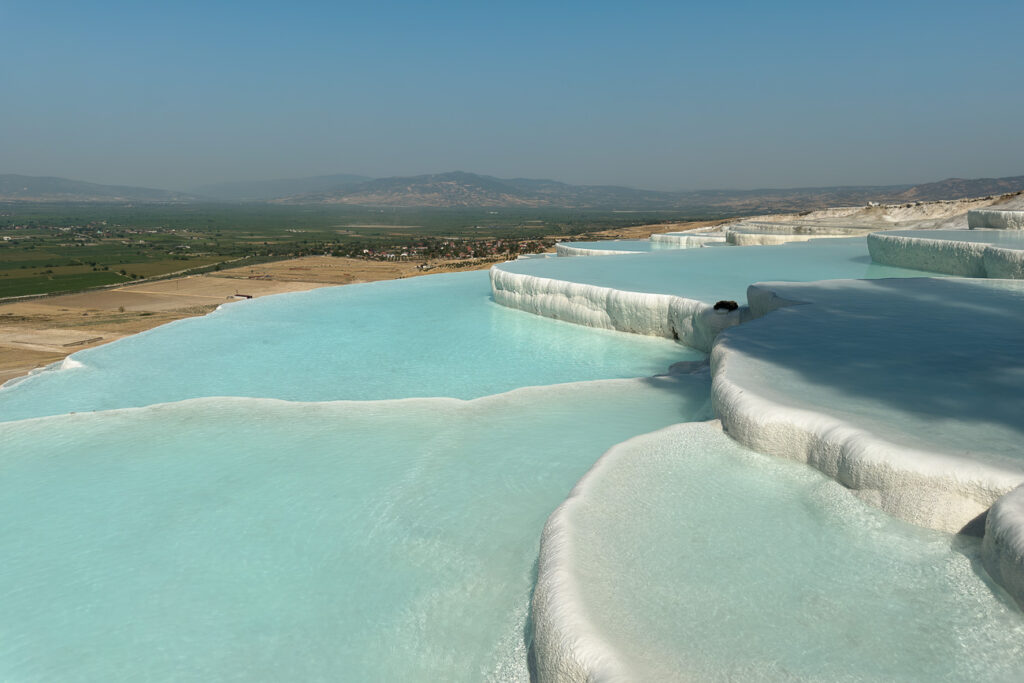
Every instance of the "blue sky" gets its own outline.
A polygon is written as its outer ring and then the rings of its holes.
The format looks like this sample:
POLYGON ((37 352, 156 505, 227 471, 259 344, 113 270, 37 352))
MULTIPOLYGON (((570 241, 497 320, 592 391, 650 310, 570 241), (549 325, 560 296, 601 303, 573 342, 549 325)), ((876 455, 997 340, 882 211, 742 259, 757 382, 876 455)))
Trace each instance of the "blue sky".
POLYGON ((0 0, 0 171, 182 189, 208 182, 346 173, 382 176, 461 170, 511 177, 547 177, 569 182, 667 189, 736 188, 909 183, 945 178, 1024 174, 1024 51, 1019 50, 1024 2, 631 2, 370 2, 63 2, 0 0))

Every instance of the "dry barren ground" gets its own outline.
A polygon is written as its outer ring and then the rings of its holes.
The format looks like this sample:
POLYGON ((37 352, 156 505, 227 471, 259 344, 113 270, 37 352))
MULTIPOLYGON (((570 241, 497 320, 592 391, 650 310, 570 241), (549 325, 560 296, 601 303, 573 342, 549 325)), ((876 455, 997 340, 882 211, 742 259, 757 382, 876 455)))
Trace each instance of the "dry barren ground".
MULTIPOLYGON (((175 320, 207 313, 223 303, 245 298, 311 289, 318 287, 404 278, 431 273, 488 268, 495 260, 435 261, 425 271, 423 260, 381 262, 323 256, 314 256, 226 270, 210 274, 154 281, 143 281, 118 288, 0 303, 0 383, 61 359, 76 351, 105 343, 175 320)), ((1024 208, 1024 193, 991 198, 849 209, 756 218, 799 222, 811 219, 823 223, 877 225, 881 227, 958 227, 961 222, 966 226, 966 210, 995 204, 1001 208, 1024 208)), ((655 233, 682 231, 731 223, 727 220, 653 224, 621 228, 593 233, 590 238, 644 239, 655 233)))
MULTIPOLYGON (((62 359, 69 354, 176 320, 208 313, 221 304, 245 298, 305 290, 325 286, 404 278, 425 274, 420 268, 422 261, 380 262, 322 256, 315 256, 222 271, 218 273, 131 284, 123 287, 4 303, 0 305, 0 383, 62 359)), ((443 261, 431 263, 430 273, 487 268, 492 262, 476 261, 443 261)))

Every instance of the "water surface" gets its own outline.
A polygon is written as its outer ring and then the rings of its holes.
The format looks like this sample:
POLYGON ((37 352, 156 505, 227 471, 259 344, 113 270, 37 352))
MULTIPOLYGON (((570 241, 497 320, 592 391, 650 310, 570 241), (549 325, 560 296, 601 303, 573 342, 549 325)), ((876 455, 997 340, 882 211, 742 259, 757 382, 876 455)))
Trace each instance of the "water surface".
POLYGON ((647 240, 608 240, 592 242, 562 242, 564 246, 580 249, 592 250, 596 252, 608 251, 649 252, 654 251, 680 249, 684 247, 674 245, 670 243, 647 240))
POLYGON ((0 419, 8 420, 70 412, 140 406, 206 396, 245 396, 303 401, 358 400, 440 396, 469 399, 528 386, 597 379, 647 376, 663 372, 675 361, 699 359, 702 355, 670 341, 610 331, 597 331, 509 309, 491 301, 487 272, 479 271, 321 289, 232 303, 204 317, 179 321, 107 345, 73 354, 73 369, 44 372, 0 389, 0 419))
POLYGON ((43 418, 0 425, 0 557, 0 679, 13 681, 268 680, 526 680, 526 618, 540 533, 546 518, 605 449, 639 432, 709 415, 707 373, 675 379, 618 380, 526 389, 467 402, 448 399, 303 404, 255 399, 202 399, 146 408, 43 418))
POLYGON ((724 299, 745 302, 747 285, 760 281, 809 281, 849 278, 886 278, 936 276, 932 273, 877 264, 870 259, 865 237, 821 239, 775 246, 751 246, 722 249, 677 249, 632 255, 594 256, 586 259, 566 258, 504 263, 496 267, 506 271, 627 291, 666 294, 712 303, 724 299))
MULTIPOLYGON (((591 643, 608 651, 626 673, 623 680, 775 681, 782 680, 837 681, 1010 681, 1024 678, 1024 617, 1006 596, 986 583, 972 567, 979 562, 979 540, 963 539, 905 524, 861 502, 839 484, 802 464, 749 452, 709 425, 689 424, 637 438, 608 455, 583 482, 560 516, 568 535, 561 550, 576 590, 557 598, 593 630, 591 643)), ((556 639, 549 648, 566 647, 556 639)))

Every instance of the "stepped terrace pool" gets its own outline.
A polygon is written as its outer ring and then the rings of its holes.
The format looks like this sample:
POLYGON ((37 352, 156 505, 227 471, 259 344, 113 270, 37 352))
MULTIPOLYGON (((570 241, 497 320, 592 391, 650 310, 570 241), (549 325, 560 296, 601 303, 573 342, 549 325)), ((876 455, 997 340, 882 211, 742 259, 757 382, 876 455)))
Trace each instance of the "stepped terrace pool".
POLYGON ((831 475, 892 514, 921 525, 952 532, 982 525, 986 511, 998 498, 1024 482, 1024 396, 1019 379, 1024 373, 1020 341, 1024 334, 1024 281, 964 278, 930 278, 795 283, 760 283, 750 288, 751 306, 763 318, 725 331, 713 351, 715 410, 734 438, 759 451, 805 460, 831 475))
POLYGON ((540 534, 546 518, 603 450, 637 433, 709 415, 707 374, 686 377, 601 381, 525 389, 466 402, 446 398, 308 404, 260 399, 207 398, 143 408, 43 418, 0 424, 3 475, 0 487, 0 680, 136 681, 141 680, 527 680, 528 607, 540 534))
MULTIPOLYGON (((229 305, 206 318, 183 321, 73 356, 71 362, 0 389, 0 554, 0 678, 18 680, 530 680, 528 647, 543 659, 542 635, 557 623, 530 607, 544 522, 604 451, 635 436, 711 417, 711 378, 702 354, 667 339, 585 328, 501 307, 489 297, 485 272, 326 289, 229 305)), ((978 679, 1018 675, 1021 619, 950 536, 909 537, 884 518, 863 514, 847 490, 829 485, 827 496, 811 496, 799 478, 776 477, 773 465, 743 473, 714 459, 685 458, 672 431, 652 435, 656 488, 644 474, 615 487, 622 515, 600 540, 616 543, 636 520, 652 535, 672 528, 664 556, 635 554, 639 566, 621 562, 631 547, 609 546, 605 565, 581 552, 568 571, 630 572, 626 579, 657 578, 668 599, 659 604, 644 588, 634 594, 640 609, 603 597, 604 583, 594 583, 595 617, 614 620, 627 652, 632 634, 650 632, 644 664, 672 676, 782 671, 762 664, 790 659, 795 646, 780 637, 805 623, 805 598, 774 590, 767 617, 733 616, 754 600, 758 564, 772 568, 772 586, 784 584, 792 544, 831 549, 810 571, 820 583, 807 596, 816 617, 805 624, 825 635, 806 656, 832 657, 835 667, 826 671, 798 662, 784 674, 807 678, 899 677, 913 661, 978 679), (845 628, 844 581, 900 587, 863 607, 845 628), (706 654, 698 669, 667 656, 679 628, 707 635, 706 654), (707 575, 719 576, 734 594, 715 611, 714 593, 698 583, 707 575), (688 590, 709 598, 702 612, 670 608, 688 590), (931 655, 922 644, 921 621, 944 625, 931 655), (896 654, 866 663, 858 655, 881 640, 896 654), (755 654, 735 653, 729 638, 760 638, 755 654), (738 521, 752 518, 766 530, 751 541, 738 521), (675 572, 665 558, 686 558, 691 579, 675 572), (677 501, 678 482, 685 482, 693 500, 677 501), (875 618, 897 626, 875 637, 875 618), (773 524, 776 507, 788 508, 783 525, 773 524), (934 566, 926 582, 905 579, 934 566), (831 552, 854 537, 855 550, 831 552), (841 619, 831 632, 820 628, 830 618, 841 619), (895 546, 905 557, 883 560, 895 546)), ((803 273, 871 272, 861 242, 773 248, 822 258, 803 273)), ((592 264, 664 256, 645 255, 523 261, 592 264)), ((726 282, 750 277, 742 258, 717 270, 726 282)), ((699 251, 743 254, 756 248, 699 251)))
POLYGON ((660 250, 649 254, 624 255, 578 259, 547 259, 516 261, 500 264, 494 270, 506 273, 633 292, 671 295, 711 303, 721 299, 745 301, 747 285, 765 280, 808 281, 849 278, 919 277, 934 275, 930 272, 882 265, 872 262, 864 237, 851 238, 817 239, 805 243, 737 248, 660 250))
POLYGON ((595 334, 578 326, 546 320, 497 305, 490 299, 487 273, 478 271, 369 284, 335 287, 233 303, 203 317, 179 321, 123 340, 74 354, 63 370, 43 372, 0 389, 0 419, 7 420, 69 412, 134 407, 206 396, 240 396, 301 401, 358 400, 440 396, 468 399, 503 392, 517 387, 596 379, 649 376, 663 371, 676 361, 700 359, 702 355, 670 342, 607 332, 595 334))
POLYGON ((709 352, 718 332, 747 318, 745 303, 748 284, 761 280, 813 281, 840 278, 901 278, 933 275, 925 271, 876 264, 872 261, 864 238, 814 240, 788 245, 714 249, 685 249, 642 254, 518 261, 496 265, 491 270, 491 283, 495 301, 504 305, 548 317, 594 327, 676 339, 693 348, 709 352))
POLYGON ((627 253, 643 253, 662 250, 682 249, 686 247, 668 242, 645 240, 606 240, 604 241, 578 242, 563 242, 556 245, 557 253, 564 256, 579 255, 597 255, 627 253))
POLYGON ((980 542, 911 526, 862 503, 836 482, 800 464, 753 453, 736 444, 715 425, 704 423, 675 426, 636 438, 613 449, 586 476, 545 528, 535 604, 539 666, 547 679, 558 679, 556 672, 574 672, 574 680, 700 681, 855 680, 1016 680, 1024 675, 1024 621, 1014 605, 978 577, 971 564, 979 562, 980 542))
POLYGON ((877 262, 896 266, 924 268, 955 275, 1004 279, 1024 279, 1024 230, 972 229, 968 230, 941 230, 893 231, 874 233, 868 236, 868 243, 872 257, 877 262))

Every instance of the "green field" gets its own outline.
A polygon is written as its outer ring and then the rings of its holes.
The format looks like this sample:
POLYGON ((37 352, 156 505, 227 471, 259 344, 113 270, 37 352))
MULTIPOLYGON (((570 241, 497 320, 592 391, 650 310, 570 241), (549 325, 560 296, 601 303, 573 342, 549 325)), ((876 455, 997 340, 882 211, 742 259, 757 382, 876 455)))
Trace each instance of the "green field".
POLYGON ((59 274, 44 276, 20 277, 7 277, 0 273, 0 298, 35 294, 72 291, 78 291, 131 280, 114 272, 87 272, 85 273, 59 274))
POLYGON ((107 284, 186 271, 215 268, 220 264, 241 265, 316 254, 381 259, 405 252, 423 258, 491 257, 546 249, 555 237, 578 238, 591 232, 664 221, 705 219, 709 217, 665 212, 624 213, 560 209, 381 209, 341 206, 302 206, 267 204, 70 204, 7 202, 0 205, 0 297, 80 290, 107 284))

